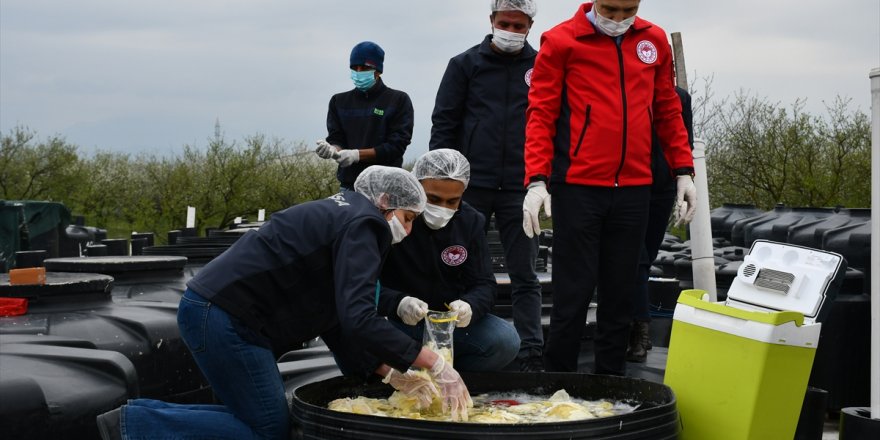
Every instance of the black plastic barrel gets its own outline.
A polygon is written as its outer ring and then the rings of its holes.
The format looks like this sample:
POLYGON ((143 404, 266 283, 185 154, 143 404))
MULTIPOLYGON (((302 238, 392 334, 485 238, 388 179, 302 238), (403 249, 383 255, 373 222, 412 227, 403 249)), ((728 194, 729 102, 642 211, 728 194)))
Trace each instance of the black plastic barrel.
POLYGON ((106 246, 107 246, 107 256, 129 256, 129 244, 127 239, 105 239, 100 242, 106 246))
POLYGON ((155 243, 155 238, 154 233, 150 232, 141 233, 133 232, 131 234, 131 240, 142 239, 146 240, 145 246, 153 246, 155 243))
POLYGON ((880 438, 880 419, 872 418, 871 410, 867 407, 848 407, 842 409, 840 414, 839 437, 840 440, 854 440, 875 439, 880 438))
POLYGON ((176 401, 189 401, 193 399, 203 399, 211 393, 180 336, 177 324, 177 303, 134 301, 118 302, 111 300, 110 290, 113 278, 107 275, 78 273, 62 273, 49 271, 45 286, 8 286, 8 275, 0 275, 0 296, 29 298, 28 313, 22 316, 0 317, 0 334, 17 334, 46 335, 80 339, 91 342, 98 349, 119 352, 133 363, 137 372, 141 394, 145 397, 176 401))
POLYGON ((593 400, 601 399, 620 400, 640 403, 638 410, 628 414, 587 420, 538 424, 487 424, 446 422, 389 418, 337 412, 327 409, 327 403, 338 398, 360 396, 386 398, 394 391, 391 387, 382 383, 365 384, 361 381, 339 377, 301 386, 294 391, 292 400, 293 438, 298 439, 519 439, 553 440, 558 439, 676 439, 680 430, 675 400, 672 390, 664 385, 633 378, 572 373, 463 373, 462 376, 472 394, 495 392, 519 392, 547 395, 564 388, 572 397, 593 400))
POLYGON ((47 258, 48 252, 45 250, 33 250, 29 251, 19 251, 15 253, 15 268, 22 268, 43 267, 43 261, 47 258))
POLYGON ((808 387, 806 391, 795 434, 794 440, 822 440, 826 415, 828 395, 827 391, 813 387, 808 387))
POLYGON ((94 417, 126 403, 127 399, 139 397, 138 381, 134 365, 124 356, 114 351, 97 350, 92 343, 79 339, 26 335, 0 335, 0 397, 0 423, 3 438, 16 439, 93 439, 99 437, 94 417))
POLYGON ((102 244, 88 244, 85 249, 85 254, 88 256, 93 256, 95 257, 100 256, 104 256, 108 255, 108 250, 106 245, 102 244))
POLYGON ((133 238, 130 240, 131 250, 131 256, 138 256, 143 255, 143 248, 147 246, 149 242, 146 238, 133 238))
POLYGON ((735 223, 740 220, 754 217, 765 213, 753 205, 745 204, 729 204, 725 203, 721 207, 713 209, 710 214, 711 229, 713 237, 721 237, 731 241, 732 237, 732 230, 735 223))
POLYGON ((809 385, 828 391, 828 408, 835 411, 845 407, 868 406, 870 399, 870 296, 863 294, 858 295, 841 295, 836 297, 830 309, 828 317, 823 321, 817 349, 809 381, 809 385))

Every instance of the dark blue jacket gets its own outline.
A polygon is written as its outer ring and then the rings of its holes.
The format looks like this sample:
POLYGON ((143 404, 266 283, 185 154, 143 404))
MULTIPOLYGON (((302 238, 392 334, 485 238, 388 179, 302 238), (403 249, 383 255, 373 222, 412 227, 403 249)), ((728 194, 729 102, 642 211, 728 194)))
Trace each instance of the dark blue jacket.
POLYGON ((422 347, 377 314, 375 308, 376 282, 391 243, 391 233, 387 221, 370 201, 358 193, 346 191, 329 198, 297 205, 276 213, 259 230, 246 233, 229 249, 202 269, 186 286, 235 317, 265 340, 277 355, 299 347, 303 342, 321 336, 340 362, 365 373, 375 370, 380 360, 402 371, 409 367, 422 347), (364 348, 376 358, 360 357, 364 348))
MULTIPOLYGON (((675 194, 676 190, 676 178, 669 166, 663 152, 663 147, 655 131, 652 140, 652 193, 657 194, 675 194)), ((687 91, 675 85, 675 90, 681 102, 682 110, 681 114, 688 134, 688 140, 691 150, 694 148, 693 121, 691 97, 687 91)))
POLYGON ((421 216, 414 222, 411 234, 399 244, 393 246, 385 263, 380 279, 382 288, 378 306, 379 313, 399 321, 396 311, 401 299, 406 296, 416 297, 428 303, 430 310, 446 310, 445 304, 460 299, 469 303, 473 311, 472 323, 491 311, 495 301, 496 285, 489 254, 484 227, 484 216, 463 201, 458 211, 444 228, 433 230, 426 225, 421 216))
POLYGON ((450 148, 458 150, 466 156, 471 166, 470 187, 524 191, 524 152, 526 113, 531 74, 537 52, 527 42, 521 52, 514 56, 498 54, 490 48, 492 36, 488 34, 481 44, 473 47, 451 59, 440 84, 432 116, 430 149, 450 148))
POLYGON ((379 79, 374 87, 365 92, 355 89, 334 95, 330 100, 327 118, 327 142, 345 149, 359 149, 374 148, 376 152, 376 159, 374 163, 359 162, 347 167, 338 167, 337 177, 342 185, 351 188, 356 178, 366 167, 374 164, 401 167, 404 153, 411 140, 414 122, 414 113, 412 103, 408 95, 404 92, 389 88, 379 79))

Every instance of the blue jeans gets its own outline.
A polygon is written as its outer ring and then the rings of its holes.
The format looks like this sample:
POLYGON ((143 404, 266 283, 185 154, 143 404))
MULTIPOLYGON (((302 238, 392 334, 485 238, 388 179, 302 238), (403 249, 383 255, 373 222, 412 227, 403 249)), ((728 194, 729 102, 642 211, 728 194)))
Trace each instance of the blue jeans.
POLYGON ((495 214, 496 227, 499 232, 507 269, 511 282, 512 319, 521 341, 519 357, 541 356, 544 344, 541 320, 542 298, 542 290, 535 269, 538 247, 538 237, 528 238, 522 228, 523 219, 522 208, 526 191, 510 191, 469 187, 462 196, 465 201, 484 215, 487 230, 491 216, 495 214))
MULTIPOLYGON (((459 371, 499 371, 512 361, 516 357, 520 347, 520 339, 514 327, 505 320, 491 314, 487 314, 477 321, 472 321, 468 327, 456 328, 453 333, 454 353, 454 368, 459 371)), ((396 320, 388 320, 415 340, 422 342, 424 327, 424 321, 420 321, 416 326, 410 326, 396 320)))
POLYGON ((180 405, 145 399, 132 400, 123 408, 120 423, 124 439, 286 439, 289 435, 289 412, 283 382, 273 354, 270 349, 247 342, 239 333, 249 331, 220 308, 188 289, 181 300, 178 312, 178 321, 182 338, 192 353, 199 367, 215 393, 224 405, 180 405))

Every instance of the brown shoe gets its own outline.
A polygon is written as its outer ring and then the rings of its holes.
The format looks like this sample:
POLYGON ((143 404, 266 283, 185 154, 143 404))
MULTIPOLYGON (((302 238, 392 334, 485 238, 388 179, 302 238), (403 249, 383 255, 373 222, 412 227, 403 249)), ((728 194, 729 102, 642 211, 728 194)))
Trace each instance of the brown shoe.
POLYGON ((626 360, 630 362, 642 363, 646 362, 648 346, 650 342, 649 337, 649 323, 641 321, 634 321, 630 329, 629 342, 626 354, 626 360))

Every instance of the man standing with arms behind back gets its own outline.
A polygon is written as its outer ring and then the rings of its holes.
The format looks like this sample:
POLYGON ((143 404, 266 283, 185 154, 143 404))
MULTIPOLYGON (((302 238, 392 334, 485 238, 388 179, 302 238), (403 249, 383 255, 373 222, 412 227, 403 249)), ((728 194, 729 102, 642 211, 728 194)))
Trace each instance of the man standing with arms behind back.
POLYGON ((656 130, 677 186, 676 220, 688 222, 695 211, 696 191, 692 181, 693 162, 681 113, 681 105, 673 87, 671 56, 665 30, 636 16, 641 0, 599 0, 581 5, 573 17, 542 35, 541 51, 536 61, 529 98, 525 159, 527 193, 523 207, 525 232, 532 234, 539 232, 538 213, 542 206, 550 216, 550 189, 554 208, 553 307, 544 361, 548 371, 576 371, 583 327, 594 288, 598 288, 597 330, 594 342, 595 373, 623 375, 639 256, 647 222, 650 196, 652 128, 656 130))
POLYGON ((503 247, 507 271, 510 276, 513 321, 521 340, 520 352, 517 357, 522 371, 543 371, 542 357, 543 339, 541 324, 541 290, 535 270, 538 243, 536 237, 527 237, 522 230, 522 206, 525 194, 523 186, 524 170, 525 114, 536 51, 525 41, 536 12, 535 0, 492 0, 490 20, 492 31, 482 42, 451 59, 440 84, 433 113, 430 149, 449 148, 461 151, 471 164, 471 181, 464 195, 465 201, 485 216, 487 227, 493 212, 503 247))

